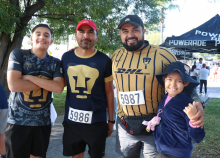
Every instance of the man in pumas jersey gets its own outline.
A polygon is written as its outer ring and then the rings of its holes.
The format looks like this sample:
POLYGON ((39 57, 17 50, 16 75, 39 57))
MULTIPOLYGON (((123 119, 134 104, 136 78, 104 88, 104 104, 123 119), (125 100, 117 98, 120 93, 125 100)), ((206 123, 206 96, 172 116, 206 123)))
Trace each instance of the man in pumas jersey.
POLYGON ((65 107, 65 113, 63 125, 64 126, 63 143, 63 152, 64 156, 72 156, 72 158, 83 158, 86 145, 89 145, 89 154, 91 158, 102 158, 105 153, 105 143, 107 136, 110 136, 113 130, 114 118, 114 98, 112 80, 113 80, 112 76, 111 59, 106 55, 95 48, 94 45, 98 40, 97 27, 93 21, 85 19, 78 23, 75 36, 79 46, 74 50, 64 53, 61 59, 63 71, 65 75, 67 87, 67 93, 65 107), (106 108, 108 108, 109 118, 108 125, 106 121, 106 108))
MULTIPOLYGON (((163 72, 170 63, 176 61, 176 58, 168 49, 157 46, 150 45, 148 41, 144 40, 144 35, 146 31, 142 20, 136 15, 128 15, 120 21, 118 28, 122 43, 124 47, 115 51, 112 57, 113 76, 118 92, 118 103, 117 101, 118 109, 117 114, 118 116, 117 121, 116 152, 117 152, 127 158, 136 158, 140 157, 140 152, 142 148, 143 150, 144 157, 149 158, 155 157, 156 149, 154 139, 152 133, 148 133, 145 128, 147 128, 141 125, 143 120, 149 120, 156 115, 159 103, 164 95, 164 90, 157 81, 155 75, 163 72)), ((202 127, 204 123, 204 116, 201 102, 196 92, 194 92, 192 98, 196 101, 196 105, 199 110, 194 120, 198 120, 195 124, 202 127)))
POLYGON ((9 116, 7 125, 5 129, 6 143, 6 155, 10 158, 37 158, 46 157, 46 152, 49 144, 51 129, 50 106, 52 101, 51 94, 52 92, 61 93, 64 87, 64 77, 60 70, 60 60, 49 55, 48 55, 47 51, 52 42, 52 32, 48 25, 44 24, 38 24, 32 30, 32 38, 31 36, 32 49, 27 50, 15 49, 10 53, 7 75, 8 86, 11 91, 9 101, 9 116))

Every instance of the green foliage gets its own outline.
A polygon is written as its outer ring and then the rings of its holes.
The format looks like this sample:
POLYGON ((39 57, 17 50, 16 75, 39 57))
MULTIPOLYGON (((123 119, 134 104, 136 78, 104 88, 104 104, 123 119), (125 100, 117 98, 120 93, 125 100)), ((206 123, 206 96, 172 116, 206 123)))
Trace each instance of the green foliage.
POLYGON ((17 28, 23 24, 26 24, 23 30, 23 35, 27 35, 30 36, 30 29, 35 25, 39 23, 48 23, 51 28, 54 32, 54 43, 58 44, 67 41, 67 35, 74 34, 75 32, 76 26, 79 21, 85 19, 85 18, 93 20, 96 24, 98 28, 99 37, 99 41, 96 45, 97 48, 102 51, 111 53, 117 48, 121 47, 120 37, 118 33, 117 25, 119 24, 121 18, 129 14, 138 14, 143 20, 145 24, 146 29, 151 29, 160 22, 160 4, 168 2, 172 2, 172 0, 16 0, 10 1, 0 1, 0 33, 14 33, 17 28), (24 23, 23 19, 31 17, 28 23, 24 23))
POLYGON ((18 16, 15 15, 19 15, 19 8, 14 5, 10 3, 8 2, 10 1, 3 1, 1 0, 0 3, 0 37, 3 31, 4 32, 8 34, 9 34, 15 31, 15 27, 16 27, 15 23, 19 23, 20 22, 18 16))
POLYGON ((160 32, 158 31, 152 31, 148 33, 145 37, 145 39, 149 41, 150 44, 156 45, 160 45, 160 32))

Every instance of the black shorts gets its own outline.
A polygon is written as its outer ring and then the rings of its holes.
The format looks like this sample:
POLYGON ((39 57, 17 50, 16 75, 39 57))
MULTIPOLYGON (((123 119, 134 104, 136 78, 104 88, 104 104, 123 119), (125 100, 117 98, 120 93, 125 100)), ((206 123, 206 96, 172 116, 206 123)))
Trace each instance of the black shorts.
POLYGON ((7 157, 12 158, 30 158, 30 154, 34 156, 46 157, 46 153, 49 143, 51 131, 51 125, 43 126, 26 126, 18 125, 7 123, 5 130, 5 137, 6 137, 5 141, 6 149, 6 153, 7 157))
POLYGON ((79 154, 85 151, 86 145, 86 143, 89 147, 89 151, 90 158, 102 158, 105 154, 105 144, 108 133, 108 127, 106 122, 95 123, 91 124, 74 124, 64 121, 63 124, 64 128, 63 141, 63 155, 66 156, 74 156, 79 154))

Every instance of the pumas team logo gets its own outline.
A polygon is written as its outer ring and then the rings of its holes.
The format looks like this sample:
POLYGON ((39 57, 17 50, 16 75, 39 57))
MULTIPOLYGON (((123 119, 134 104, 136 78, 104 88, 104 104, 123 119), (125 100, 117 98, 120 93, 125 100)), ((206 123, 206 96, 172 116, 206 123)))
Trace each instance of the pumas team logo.
POLYGON ((94 85, 96 81, 96 80, 99 76, 99 72, 97 69, 90 67, 86 65, 77 65, 75 66, 69 66, 67 70, 67 72, 71 89, 71 92, 76 94, 76 98, 85 99, 91 95, 91 92, 94 85))
POLYGON ((150 63, 151 59, 152 58, 146 57, 144 59, 143 57, 143 62, 145 66, 145 69, 147 69, 147 65, 150 63))
POLYGON ((83 23, 90 23, 88 21, 84 21, 83 23))
POLYGON ((190 70, 189 66, 185 65, 184 64, 185 72, 188 76, 190 71, 190 70))

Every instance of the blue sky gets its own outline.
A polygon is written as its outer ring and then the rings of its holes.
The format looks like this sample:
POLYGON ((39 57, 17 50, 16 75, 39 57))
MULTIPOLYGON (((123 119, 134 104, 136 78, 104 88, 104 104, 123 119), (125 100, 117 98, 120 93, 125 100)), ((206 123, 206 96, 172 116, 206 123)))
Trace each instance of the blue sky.
POLYGON ((209 3, 213 0, 177 0, 173 3, 180 6, 180 11, 177 9, 169 11, 167 11, 165 22, 164 38, 165 37, 169 37, 173 35, 178 36, 183 34, 201 25, 213 17, 217 14, 219 14, 220 16, 220 0, 216 0, 216 2, 209 3))

